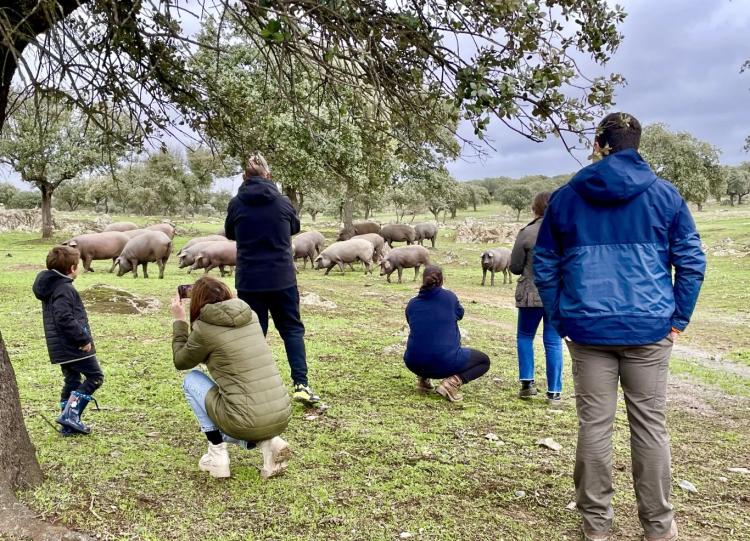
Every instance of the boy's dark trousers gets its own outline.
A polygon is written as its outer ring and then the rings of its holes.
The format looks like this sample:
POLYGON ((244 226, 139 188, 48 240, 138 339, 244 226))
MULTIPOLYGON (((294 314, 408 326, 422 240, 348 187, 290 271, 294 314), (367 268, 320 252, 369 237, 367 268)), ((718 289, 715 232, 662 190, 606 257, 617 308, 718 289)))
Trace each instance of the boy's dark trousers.
POLYGON ((66 402, 74 390, 86 395, 90 395, 103 384, 104 379, 104 375, 98 362, 95 356, 86 359, 70 363, 61 364, 60 366, 64 377, 64 383, 61 394, 61 401, 66 402), (85 379, 81 383, 82 375, 85 379))

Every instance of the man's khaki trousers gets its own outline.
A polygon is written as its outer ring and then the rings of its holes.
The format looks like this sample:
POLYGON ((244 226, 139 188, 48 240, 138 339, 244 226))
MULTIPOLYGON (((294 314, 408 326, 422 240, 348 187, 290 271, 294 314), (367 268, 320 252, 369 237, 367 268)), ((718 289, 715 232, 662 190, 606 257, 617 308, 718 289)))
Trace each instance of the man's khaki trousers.
POLYGON ((579 427, 574 478, 577 496, 577 506, 582 517, 584 528, 591 532, 609 532, 613 520, 612 495, 612 435, 617 403, 619 381, 623 389, 630 429, 633 480, 640 520, 646 535, 655 537, 668 533, 673 517, 673 509, 669 502, 671 484, 669 439, 666 427, 666 392, 669 360, 673 343, 669 337, 656 343, 640 346, 607 346, 585 345, 565 340, 571 354, 579 427))

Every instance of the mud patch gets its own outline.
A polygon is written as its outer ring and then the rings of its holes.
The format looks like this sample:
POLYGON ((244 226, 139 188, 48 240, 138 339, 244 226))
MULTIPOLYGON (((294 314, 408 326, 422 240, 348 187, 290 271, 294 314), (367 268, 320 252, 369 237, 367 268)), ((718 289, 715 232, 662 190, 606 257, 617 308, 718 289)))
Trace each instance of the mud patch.
POLYGON ((737 375, 744 378, 750 378, 750 366, 748 366, 725 359, 719 352, 711 353, 680 344, 676 344, 673 348, 673 356, 688 360, 693 361, 707 368, 737 375))
POLYGON ((146 314, 154 312, 160 308, 161 304, 159 300, 152 298, 142 297, 122 289, 103 284, 95 284, 80 293, 82 299, 88 309, 94 312, 117 314, 146 314))
POLYGON ((668 384, 667 403, 672 404, 681 410, 703 417, 716 417, 718 414, 714 407, 701 397, 706 391, 684 380, 675 377, 671 377, 668 384))
POLYGON ((41 271, 45 269, 44 265, 24 264, 17 264, 13 265, 7 266, 7 270, 12 271, 41 271))

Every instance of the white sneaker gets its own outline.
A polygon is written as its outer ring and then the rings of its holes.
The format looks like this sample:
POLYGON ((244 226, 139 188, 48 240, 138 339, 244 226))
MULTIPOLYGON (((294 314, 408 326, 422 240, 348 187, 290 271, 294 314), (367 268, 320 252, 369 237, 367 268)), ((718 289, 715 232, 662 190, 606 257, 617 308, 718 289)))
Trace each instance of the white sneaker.
POLYGON ((292 453, 291 449, 287 442, 278 436, 269 440, 265 440, 258 443, 258 447, 262 454, 263 458, 263 467, 261 470, 261 478, 266 479, 282 473, 286 469, 292 453))
POLYGON ((203 471, 208 471, 213 478, 226 478, 230 477, 230 463, 229 454, 227 448, 227 443, 223 443, 216 445, 209 443, 208 452, 202 456, 199 462, 199 468, 203 471))

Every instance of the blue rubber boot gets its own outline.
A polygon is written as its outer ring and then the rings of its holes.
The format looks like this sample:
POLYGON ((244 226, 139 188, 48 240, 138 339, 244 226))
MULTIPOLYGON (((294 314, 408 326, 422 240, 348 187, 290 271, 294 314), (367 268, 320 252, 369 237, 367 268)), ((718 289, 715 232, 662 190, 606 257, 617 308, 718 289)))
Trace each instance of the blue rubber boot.
MULTIPOLYGON (((67 437, 75 434, 76 432, 72 430, 66 426, 62 425, 60 430, 60 434, 64 437, 67 437)), ((61 401, 60 404, 61 413, 64 411, 67 403, 67 401, 61 401)))
POLYGON ((61 415, 56 420, 57 423, 72 430, 75 433, 89 434, 91 430, 89 427, 82 423, 80 417, 88 402, 92 400, 91 395, 86 395, 77 391, 73 391, 61 415))

